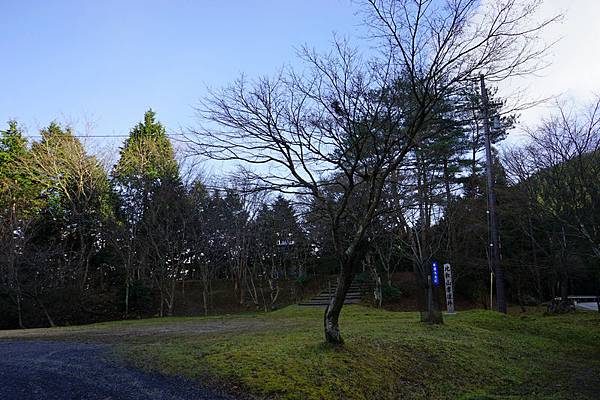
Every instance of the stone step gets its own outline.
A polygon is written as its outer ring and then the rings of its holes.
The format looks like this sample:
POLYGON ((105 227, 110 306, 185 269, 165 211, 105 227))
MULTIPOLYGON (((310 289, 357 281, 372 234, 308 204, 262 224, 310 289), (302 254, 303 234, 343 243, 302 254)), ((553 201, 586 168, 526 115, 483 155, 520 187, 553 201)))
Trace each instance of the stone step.
MULTIPOLYGON (((349 288, 348 293, 361 293, 365 291, 367 291, 370 289, 350 289, 349 288)), ((331 291, 327 290, 323 290, 319 293, 335 293, 336 289, 334 287, 331 291)))
MULTIPOLYGON (((351 293, 355 293, 359 294, 364 292, 361 290, 350 290, 346 293, 350 294, 351 293)), ((325 290, 318 293, 322 293, 325 294, 330 293, 335 293, 335 291, 333 290, 331 291, 325 290)))
MULTIPOLYGON (((372 283, 364 283, 362 284, 353 284, 349 287, 352 288, 357 289, 361 289, 365 287, 371 287, 375 285, 372 283)), ((332 289, 337 287, 337 284, 331 284, 332 289)))
MULTIPOLYGON (((333 297, 333 295, 330 296, 329 294, 325 293, 326 294, 321 293, 312 298, 315 299, 327 299, 331 297, 333 297)), ((354 297, 359 298, 363 297, 362 293, 348 293, 346 296, 347 299, 354 298, 354 297)))
MULTIPOLYGON (((347 293, 360 293, 371 292, 372 290, 372 288, 365 288, 363 289, 349 289, 347 293)), ((332 287, 331 291, 327 289, 321 291, 318 293, 335 293, 337 289, 333 288, 332 287)))
MULTIPOLYGON (((326 307, 329 303, 330 302, 316 301, 311 300, 311 301, 304 302, 297 304, 300 306, 319 306, 326 307)), ((347 298, 344 302, 344 305, 356 304, 360 303, 360 299, 354 299, 348 300, 347 298)))
MULTIPOLYGON (((371 282, 363 282, 365 283, 352 282, 346 295, 344 304, 356 304, 361 302, 362 298, 375 285, 371 282)), ((337 282, 331 282, 329 286, 312 298, 298 304, 301 306, 308 306, 327 307, 337 288, 337 282)))

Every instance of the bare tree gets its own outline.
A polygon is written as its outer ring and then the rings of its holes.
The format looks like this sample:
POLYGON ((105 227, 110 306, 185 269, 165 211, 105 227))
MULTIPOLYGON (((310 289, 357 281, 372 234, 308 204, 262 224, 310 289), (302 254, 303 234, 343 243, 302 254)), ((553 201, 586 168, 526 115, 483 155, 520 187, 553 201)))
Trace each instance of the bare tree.
POLYGON ((437 1, 400 1, 368 1, 366 9, 368 19, 383 50, 381 58, 366 61, 346 43, 337 41, 333 52, 323 55, 307 50, 300 52, 308 72, 283 71, 272 79, 264 78, 252 81, 242 77, 226 88, 212 93, 200 106, 198 112, 206 126, 189 133, 188 143, 192 152, 214 160, 240 162, 247 166, 243 173, 261 189, 309 196, 325 210, 339 263, 338 285, 324 316, 325 339, 330 343, 343 343, 339 327, 339 317, 346 294, 369 249, 367 230, 380 209, 383 190, 389 177, 398 168, 421 135, 435 106, 443 99, 459 90, 461 85, 481 73, 493 79, 529 72, 539 67, 539 57, 545 49, 536 47, 536 33, 548 23, 531 24, 530 13, 521 14, 524 10, 511 0, 503 6, 480 10, 477 1, 452 0, 441 6, 437 1), (349 205, 359 203, 361 213, 351 213, 349 205), (342 225, 351 226, 351 230, 341 230, 342 225), (326 193, 335 193, 333 198, 326 193))
POLYGON ((14 303, 17 309, 18 324, 19 328, 25 328, 23 320, 23 295, 22 284, 23 278, 21 273, 23 268, 23 251, 32 237, 31 231, 34 224, 34 218, 30 215, 20 215, 17 211, 17 205, 14 201, 2 214, 0 229, 0 283, 5 289, 9 297, 14 303))
POLYGON ((190 222, 192 218, 192 205, 184 187, 179 180, 162 179, 161 186, 156 188, 152 200, 148 205, 142 223, 143 237, 149 247, 149 254, 152 261, 148 272, 159 291, 160 297, 159 313, 161 317, 165 315, 165 305, 167 315, 172 316, 174 311, 176 290, 176 283, 183 278, 191 261, 191 251, 189 239, 190 235, 190 222))
POLYGON ((70 255, 74 275, 79 281, 79 286, 82 291, 87 288, 90 272, 90 261, 93 255, 98 252, 101 244, 99 237, 100 224, 101 218, 90 218, 91 215, 100 214, 109 189, 106 173, 96 158, 87 154, 83 145, 74 135, 70 127, 64 128, 53 122, 42 134, 43 139, 39 142, 34 142, 28 159, 22 161, 22 168, 29 173, 30 179, 42 186, 50 197, 55 196, 63 201, 68 213, 68 223, 66 224, 64 236, 72 235, 70 255))
POLYGON ((513 149, 505 154, 505 160, 511 177, 519 182, 529 183, 530 190, 541 190, 543 197, 543 210, 577 233, 589 244, 591 252, 595 257, 600 257, 600 234, 597 230, 597 222, 595 218, 599 212, 600 202, 600 189, 599 185, 600 165, 597 159, 600 148, 600 99, 597 99, 582 112, 573 111, 563 104, 557 102, 557 112, 537 127, 528 130, 529 143, 520 149, 513 149))
MULTIPOLYGON (((366 22, 371 26, 375 37, 383 39, 383 47, 408 76, 413 95, 420 107, 428 109, 442 98, 465 88, 475 75, 484 76, 486 80, 498 82, 510 77, 527 75, 544 67, 543 56, 549 46, 540 41, 539 34, 547 26, 560 18, 559 16, 539 21, 534 20, 536 12, 543 0, 526 1, 510 0, 483 3, 478 0, 448 0, 439 2, 434 0, 367 0, 366 22)), ((497 274, 498 300, 499 310, 506 310, 502 269, 499 264, 497 274)))
POLYGON ((568 259, 570 249, 569 238, 573 238, 582 243, 587 243, 587 253, 596 259, 600 258, 600 232, 597 227, 600 213, 600 99, 596 99, 583 111, 575 111, 564 104, 557 103, 556 112, 536 127, 528 130, 529 142, 522 147, 511 149, 504 154, 504 160, 513 185, 522 192, 532 211, 550 221, 555 228, 554 238, 550 237, 549 241, 555 243, 557 248, 556 254, 561 293, 561 297, 565 298, 568 294, 568 288, 572 268, 568 259))
POLYGON ((313 196, 327 212, 336 253, 340 261, 339 284, 325 315, 326 340, 333 343, 341 343, 338 320, 346 293, 356 272, 360 267, 367 250, 366 231, 377 210, 386 178, 398 165, 410 147, 411 139, 418 132, 400 133, 401 114, 389 97, 378 89, 391 87, 394 83, 391 63, 386 64, 383 69, 373 66, 367 69, 354 51, 339 43, 337 53, 322 58, 308 50, 304 52, 305 59, 312 68, 310 76, 300 76, 291 72, 273 79, 262 79, 247 86, 248 81, 241 79, 206 101, 201 112, 203 117, 227 128, 219 131, 211 129, 195 132, 198 136, 190 138, 194 148, 212 159, 244 161, 251 164, 269 164, 258 172, 245 170, 245 174, 262 189, 313 196), (352 215, 354 230, 349 238, 341 237, 341 227, 348 214, 349 203, 359 196, 364 212, 359 215, 352 215), (332 201, 325 193, 335 187, 339 196, 332 201), (367 149, 371 146, 376 146, 375 152, 367 149), (366 192, 358 187, 367 187, 366 192))

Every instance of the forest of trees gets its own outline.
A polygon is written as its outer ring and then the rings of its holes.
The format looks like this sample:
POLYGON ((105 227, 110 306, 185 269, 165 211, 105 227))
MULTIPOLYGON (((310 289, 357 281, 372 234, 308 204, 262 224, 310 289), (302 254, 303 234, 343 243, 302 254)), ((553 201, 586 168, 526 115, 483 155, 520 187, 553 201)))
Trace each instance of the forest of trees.
MULTIPOLYGON (((276 303, 281 279, 306 280, 315 275, 336 273, 335 251, 324 211, 313 202, 250 190, 250 182, 230 181, 217 190, 197 179, 183 181, 171 142, 152 111, 148 111, 122 146, 119 160, 108 172, 97 158, 89 154, 70 128, 53 123, 41 131, 41 140, 28 143, 14 120, 1 132, 0 155, 2 229, 0 298, 3 328, 63 324, 140 315, 171 315, 181 295, 180 284, 187 280, 201 282, 204 313, 211 311, 211 285, 214 280, 231 280, 231 297, 268 311, 276 303)), ((494 164, 502 245, 502 261, 506 270, 509 302, 524 305, 538 304, 558 295, 597 293, 599 285, 600 234, 596 222, 600 216, 600 176, 598 116, 569 114, 563 109, 531 132, 528 144, 496 155, 494 164)), ((369 256, 360 269, 379 276, 383 286, 391 286, 393 272, 413 270, 415 265, 427 265, 434 259, 452 263, 458 295, 487 306, 489 287, 487 204, 480 126, 443 120, 450 128, 443 143, 426 143, 411 150, 406 162, 384 192, 386 206, 368 229, 369 256)), ((495 141, 505 138, 505 129, 495 131, 495 141)), ((328 195, 331 202, 337 201, 334 189, 328 195)), ((361 214, 358 203, 352 213, 361 214)), ((351 228, 341 230, 345 236, 351 228)))
POLYGON ((209 190, 198 180, 183 182, 172 144, 151 109, 144 116, 144 120, 133 128, 121 149, 119 161, 107 172, 96 157, 89 154, 70 128, 53 123, 39 133, 42 139, 28 144, 15 121, 9 122, 8 129, 2 131, 0 144, 2 187, 1 293, 3 327, 50 325, 121 316, 125 318, 136 313, 172 315, 176 300, 176 285, 187 279, 200 281, 203 289, 205 313, 209 313, 211 284, 215 278, 232 279, 241 303, 248 295, 256 306, 269 310, 277 299, 279 276, 305 276, 309 246, 291 203, 283 197, 262 200, 241 195, 236 187, 220 190, 209 190), (60 313, 54 316, 50 309, 60 313))
MULTIPOLYGON (((0 134, 0 328, 47 326, 150 315, 173 315, 185 294, 185 282, 195 281, 202 290, 202 314, 214 312, 214 282, 229 282, 231 301, 269 312, 278 303, 284 280, 300 287, 310 280, 338 275, 337 293, 326 312, 325 329, 329 342, 341 341, 338 319, 346 291, 358 272, 374 277, 380 292, 393 292, 393 273, 412 270, 420 296, 427 291, 432 259, 452 264, 457 296, 489 308, 490 254, 484 143, 484 103, 476 80, 481 70, 491 80, 529 71, 539 55, 524 38, 548 22, 530 28, 522 9, 493 9, 491 33, 471 29, 476 2, 460 2, 442 19, 425 19, 426 11, 409 5, 405 10, 386 8, 394 2, 371 1, 368 22, 384 41, 383 60, 362 60, 346 42, 337 42, 332 53, 300 52, 306 68, 303 74, 290 70, 272 79, 240 80, 210 95, 199 108, 199 116, 211 124, 186 133, 180 158, 153 110, 147 111, 122 144, 118 161, 112 166, 90 153, 70 126, 53 122, 39 132, 40 140, 28 140, 17 121, 10 121, 0 134), (191 159, 246 163, 228 177, 207 177, 195 172, 182 174, 191 159), (390 23, 405 14, 406 21, 390 23)), ((495 146, 492 165, 497 201, 504 285, 508 302, 522 306, 538 304, 559 295, 600 293, 600 104, 583 110, 563 104, 527 133, 527 140, 520 146, 495 146)), ((494 122, 490 141, 500 145, 519 117, 495 89, 489 91, 488 121, 494 122)), ((438 295, 432 307, 424 311, 423 319, 440 323, 438 295)))

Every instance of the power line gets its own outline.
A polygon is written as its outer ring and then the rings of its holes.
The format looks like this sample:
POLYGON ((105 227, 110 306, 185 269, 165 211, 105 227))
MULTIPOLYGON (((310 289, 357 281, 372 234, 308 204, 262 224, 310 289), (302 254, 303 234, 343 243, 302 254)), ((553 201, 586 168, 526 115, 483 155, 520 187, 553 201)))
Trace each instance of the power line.
MULTIPOLYGON (((88 138, 127 138, 131 135, 128 134, 126 135, 70 135, 70 136, 83 139, 88 138)), ((167 133, 166 136, 185 136, 185 133, 167 133)), ((44 136, 40 135, 23 135, 24 137, 33 138, 40 138, 44 136)))
MULTIPOLYGON (((116 135, 97 135, 93 134, 95 135, 70 135, 70 137, 85 139, 86 138, 129 138, 130 136, 129 134, 125 135, 120 134, 116 135)), ((42 138, 43 136, 38 134, 36 135, 23 135, 23 137, 28 138, 42 138)), ((186 136, 185 134, 166 134, 167 137, 177 137, 186 136)))

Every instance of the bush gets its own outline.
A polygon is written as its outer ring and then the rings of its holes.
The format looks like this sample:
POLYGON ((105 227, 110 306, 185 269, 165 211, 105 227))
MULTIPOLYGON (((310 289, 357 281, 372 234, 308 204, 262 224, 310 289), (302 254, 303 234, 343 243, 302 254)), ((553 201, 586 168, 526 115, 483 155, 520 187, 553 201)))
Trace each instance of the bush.
POLYGON ((394 302, 400 300, 400 299, 402 295, 402 291, 397 286, 391 285, 385 285, 383 286, 382 287, 382 294, 383 302, 389 303, 390 302, 394 302))
POLYGON ((370 274, 366 271, 364 271, 356 275, 355 280, 356 283, 360 284, 369 282, 371 279, 370 274))
POLYGON ((530 295, 527 294, 523 296, 523 305, 528 306, 537 306, 541 304, 541 301, 534 297, 530 295))
MULTIPOLYGON (((148 287, 141 281, 135 281, 132 282, 129 288, 129 310, 130 314, 136 313, 141 315, 145 315, 153 312, 155 307, 152 289, 148 287)), ((125 308, 125 288, 122 287, 118 295, 118 301, 123 311, 125 308)))

